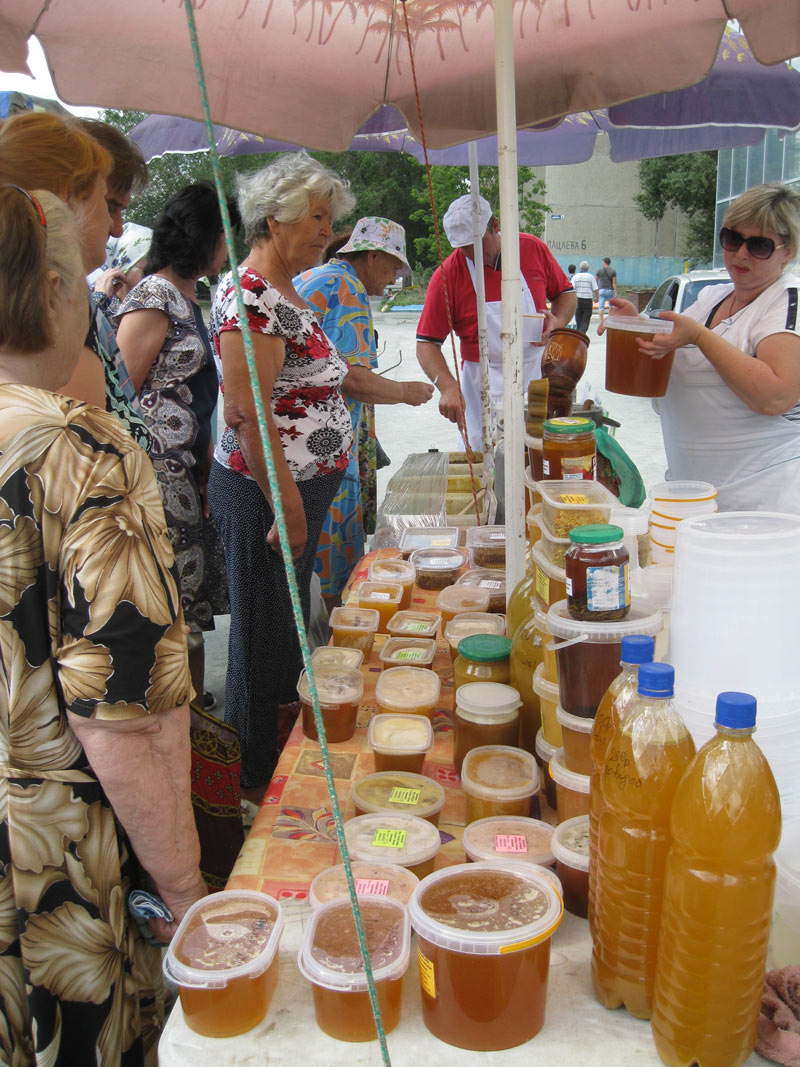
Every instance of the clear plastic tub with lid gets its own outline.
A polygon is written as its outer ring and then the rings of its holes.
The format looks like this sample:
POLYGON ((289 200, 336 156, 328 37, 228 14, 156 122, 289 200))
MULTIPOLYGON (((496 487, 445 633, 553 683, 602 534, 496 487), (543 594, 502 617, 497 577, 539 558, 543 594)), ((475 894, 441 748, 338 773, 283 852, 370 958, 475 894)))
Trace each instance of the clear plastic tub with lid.
POLYGON ((382 771, 367 775, 352 784, 351 796, 357 815, 386 812, 415 815, 437 825, 445 800, 444 790, 439 783, 420 774, 406 771, 382 771))
POLYGON ((536 597, 546 611, 555 602, 566 599, 566 573, 564 568, 556 566, 547 556, 540 540, 531 548, 531 557, 534 569, 536 597))
POLYGON ((490 592, 489 612, 501 614, 505 612, 506 604, 506 579, 504 570, 485 568, 473 568, 463 573, 456 584, 486 589, 490 592))
POLYGON ((564 912, 561 900, 550 879, 527 866, 495 862, 448 866, 425 879, 415 890, 409 906, 411 921, 417 935, 418 960, 424 1024, 433 1035, 453 1046, 478 1051, 500 1050, 521 1045, 537 1034, 544 1024, 549 966, 550 938, 560 923, 564 912))
POLYGON ((379 623, 379 612, 372 608, 359 608, 344 606, 338 606, 331 611, 329 622, 334 646, 360 649, 365 656, 370 655, 379 623))
POLYGON ((409 558, 412 552, 418 549, 428 549, 457 548, 459 539, 459 528, 450 526, 440 527, 408 527, 402 531, 400 538, 400 551, 405 560, 409 558))
POLYGON ((570 530, 578 526, 591 524, 608 523, 611 509, 619 503, 616 497, 598 481, 584 481, 579 483, 562 481, 543 481, 536 484, 542 499, 542 519, 545 526, 552 536, 560 538, 568 537, 570 530))
MULTIPOLYGON (((377 1038, 364 968, 354 919, 349 901, 334 900, 312 911, 298 956, 298 969, 312 985, 317 1025, 328 1035, 342 1041, 361 1042, 377 1038)), ((359 904, 384 1031, 390 1033, 400 1021, 402 1004, 402 981, 410 958, 410 926, 407 910, 400 902, 388 897, 366 896, 360 898, 359 904)))
POLYGON ((589 804, 590 776, 578 774, 568 769, 564 761, 563 749, 559 749, 552 757, 549 766, 549 772, 556 785, 556 807, 560 823, 581 815, 589 816, 589 804))
POLYGON ((435 638, 441 621, 441 615, 421 611, 401 609, 387 623, 387 632, 393 636, 412 636, 422 638, 435 638))
MULTIPOLYGON (((349 740, 355 732, 359 704, 363 695, 364 677, 359 669, 324 666, 314 669, 314 678, 327 740, 331 744, 349 740)), ((303 671, 298 682, 297 689, 301 704, 303 734, 313 740, 318 740, 318 736, 307 672, 303 671)))
MULTIPOLYGON (((353 862, 351 868, 357 896, 387 896, 407 905, 414 890, 419 883, 417 876, 405 868, 395 864, 384 864, 353 862)), ((313 909, 333 900, 350 899, 344 865, 339 863, 320 872, 312 881, 309 888, 309 903, 313 909)))
POLYGON ((369 581, 360 582, 356 591, 356 597, 359 608, 371 608, 377 610, 379 617, 378 631, 383 633, 387 632, 387 623, 400 608, 404 593, 403 586, 397 583, 369 581))
POLYGON ((560 747, 562 743, 562 730, 557 718, 557 713, 559 698, 559 684, 547 681, 543 662, 535 671, 533 677, 533 691, 538 696, 540 704, 541 726, 544 738, 551 744, 560 747))
POLYGON ((344 667, 354 669, 360 668, 364 657, 361 649, 332 646, 323 646, 315 649, 311 655, 312 670, 322 667, 344 667))
POLYGON ((474 821, 464 828, 462 843, 468 859, 474 862, 511 861, 550 867, 555 861, 551 846, 554 827, 543 821, 527 817, 497 816, 474 821))
POLYGON ((458 653, 459 642, 467 637, 480 633, 504 635, 506 630, 506 620, 504 615, 480 611, 482 612, 465 612, 457 615, 445 626, 444 636, 450 648, 451 659, 454 663, 458 653))
POLYGON ((401 666, 388 668, 381 673, 376 685, 376 702, 381 712, 393 712, 410 715, 423 715, 432 721, 437 704, 439 700, 441 684, 439 676, 433 671, 422 668, 401 666))
POLYGON ((494 682, 508 685, 509 678, 511 642, 509 638, 494 634, 475 634, 464 638, 459 643, 459 651, 454 663, 453 689, 456 696, 461 686, 468 683, 481 681, 494 682))
POLYGON ((535 738, 535 757, 540 770, 541 778, 547 803, 554 813, 557 809, 557 803, 555 783, 549 772, 550 761, 558 750, 559 746, 551 744, 545 738, 541 728, 535 738))
POLYGON ((410 562, 415 566, 416 576, 416 583, 421 590, 440 590, 455 583, 460 571, 467 559, 466 554, 462 550, 455 548, 433 548, 418 549, 411 553, 410 562))
POLYGON ((344 826, 346 843, 351 859, 371 863, 394 863, 409 869, 420 878, 432 872, 441 843, 438 828, 432 823, 413 815, 385 813, 375 813, 355 817, 346 821, 344 826))
POLYGON ((226 890, 203 898, 188 909, 166 951, 162 969, 167 978, 178 985, 184 1019, 191 1030, 207 1037, 228 1037, 243 1033, 258 1025, 266 1014, 278 980, 278 946, 284 923, 279 903, 267 894, 238 890, 226 890))
POLYGON ((590 752, 590 743, 595 719, 568 714, 559 704, 556 710, 556 718, 561 728, 562 741, 565 765, 570 770, 582 775, 590 775, 593 769, 593 763, 590 752))
POLYGON ((675 351, 670 351, 656 359, 639 350, 637 339, 650 340, 657 334, 666 334, 671 332, 673 324, 665 320, 615 314, 609 315, 606 321, 606 367, 605 388, 611 392, 638 397, 660 397, 666 394, 675 351))
POLYGON ((467 612, 488 612, 491 596, 490 590, 464 585, 455 584, 442 590, 437 599, 437 607, 441 613, 443 626, 445 626, 457 615, 467 612))
POLYGON ((379 654, 379 658, 383 668, 389 668, 394 666, 411 665, 418 667, 432 668, 436 647, 436 641, 431 638, 426 638, 391 636, 385 642, 379 654))
POLYGON ((462 785, 466 798, 466 825, 481 818, 499 815, 529 815, 531 799, 538 790, 540 781, 538 768, 533 756, 518 747, 494 745, 477 747, 468 752, 463 761, 461 773, 462 785))
POLYGON ((400 609, 407 609, 411 602, 415 577, 414 567, 408 561, 401 559, 388 559, 380 558, 372 562, 369 567, 368 576, 371 582, 400 584, 403 591, 400 603, 400 609))
POLYGON ((372 749, 377 771, 402 770, 421 773, 427 753, 433 745, 433 729, 429 719, 420 715, 384 714, 376 714, 371 719, 368 732, 368 743, 372 749))
POLYGON ((454 719, 454 763, 456 770, 460 772, 464 757, 471 749, 487 745, 501 745, 516 746, 519 735, 519 709, 522 703, 519 692, 510 686, 493 682, 471 682, 460 687, 456 699, 454 719))
POLYGON ((533 516, 529 523, 529 530, 531 522, 535 525, 537 533, 535 538, 528 540, 532 544, 539 544, 545 555, 556 567, 565 569, 566 556, 571 544, 569 537, 559 538, 552 534, 544 523, 540 509, 539 513, 533 516))
POLYGON ((468 528, 466 536, 466 547, 470 554, 471 563, 472 567, 505 569, 506 555, 506 535, 505 526, 500 525, 492 526, 477 526, 468 528))
POLYGON ((582 815, 560 822, 552 838, 552 849, 556 862, 556 870, 562 886, 565 909, 582 918, 587 918, 588 912, 589 877, 589 815, 582 815))

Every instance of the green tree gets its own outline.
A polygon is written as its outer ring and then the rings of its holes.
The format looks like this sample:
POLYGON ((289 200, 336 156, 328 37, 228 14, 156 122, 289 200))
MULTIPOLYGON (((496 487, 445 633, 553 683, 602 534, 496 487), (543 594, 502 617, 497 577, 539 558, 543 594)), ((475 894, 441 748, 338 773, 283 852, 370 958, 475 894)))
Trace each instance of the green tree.
POLYGON ((637 208, 648 219, 659 222, 668 207, 678 208, 688 216, 689 222, 684 254, 692 263, 707 262, 713 258, 715 226, 717 155, 716 150, 692 154, 661 157, 639 161, 639 174, 641 191, 634 199, 637 208))

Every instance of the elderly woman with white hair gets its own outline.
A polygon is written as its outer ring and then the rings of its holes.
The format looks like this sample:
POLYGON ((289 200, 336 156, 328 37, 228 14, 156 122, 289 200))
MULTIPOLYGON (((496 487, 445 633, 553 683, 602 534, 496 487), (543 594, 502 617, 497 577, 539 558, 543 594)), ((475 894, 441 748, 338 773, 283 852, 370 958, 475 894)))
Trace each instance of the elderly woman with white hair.
POLYGON ((598 285, 595 276, 589 272, 589 261, 582 261, 579 266, 579 271, 572 276, 572 284, 577 296, 576 329, 582 333, 586 333, 590 324, 593 307, 594 293, 598 291, 598 285))
POLYGON ((231 612, 225 718, 239 730, 242 752, 242 792, 246 800, 259 803, 278 759, 277 724, 279 706, 296 700, 296 685, 302 664, 245 353, 242 329, 250 330, 268 432, 306 626, 310 609, 310 587, 320 530, 346 470, 353 443, 353 429, 341 388, 349 367, 320 328, 316 314, 294 289, 293 276, 319 262, 332 235, 332 223, 355 205, 347 184, 304 152, 283 156, 260 171, 239 179, 239 210, 250 252, 238 268, 248 320, 240 323, 231 273, 221 279, 211 312, 210 328, 224 400, 225 428, 216 447, 208 487, 209 502, 225 544, 231 612))

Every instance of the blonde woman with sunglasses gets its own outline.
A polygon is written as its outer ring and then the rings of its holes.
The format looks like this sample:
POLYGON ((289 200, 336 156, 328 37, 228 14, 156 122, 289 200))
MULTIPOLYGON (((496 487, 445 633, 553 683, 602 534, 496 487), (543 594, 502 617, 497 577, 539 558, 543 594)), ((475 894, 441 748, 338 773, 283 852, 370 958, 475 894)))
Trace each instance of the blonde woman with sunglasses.
MULTIPOLYGON (((661 419, 670 480, 705 480, 719 488, 719 510, 769 510, 800 513, 800 273, 790 268, 800 248, 800 192, 777 182, 752 187, 733 202, 724 217, 719 238, 731 284, 707 287, 685 314, 662 312, 660 317, 673 323, 673 331, 638 345, 643 355, 657 359, 675 349, 675 356, 666 397, 652 402, 661 419)), ((626 300, 612 300, 616 313, 637 314, 626 300)))

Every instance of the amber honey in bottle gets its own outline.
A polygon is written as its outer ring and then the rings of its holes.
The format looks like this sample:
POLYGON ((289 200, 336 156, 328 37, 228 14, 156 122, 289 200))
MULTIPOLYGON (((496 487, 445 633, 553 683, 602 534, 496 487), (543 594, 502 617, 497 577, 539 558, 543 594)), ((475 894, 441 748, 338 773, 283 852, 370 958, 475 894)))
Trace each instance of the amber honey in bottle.
POLYGON ((569 536, 571 543, 565 561, 568 611, 572 617, 584 621, 605 622, 624 618, 630 610, 629 555, 624 545, 622 529, 607 523, 577 527, 571 530, 569 536))

